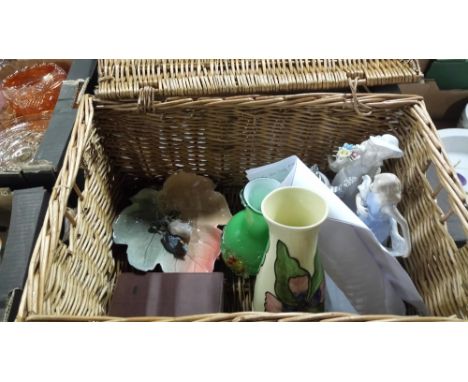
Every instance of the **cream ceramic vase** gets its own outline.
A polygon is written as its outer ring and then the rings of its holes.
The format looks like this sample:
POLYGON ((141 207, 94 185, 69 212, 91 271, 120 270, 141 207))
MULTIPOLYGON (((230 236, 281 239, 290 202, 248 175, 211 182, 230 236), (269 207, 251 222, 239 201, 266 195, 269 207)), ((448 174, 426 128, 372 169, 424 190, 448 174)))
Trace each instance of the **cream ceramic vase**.
POLYGON ((253 305, 253 311, 284 312, 293 311, 316 312, 323 311, 323 295, 324 273, 317 254, 317 244, 319 228, 328 215, 328 207, 326 202, 322 197, 310 190, 298 187, 282 187, 271 192, 262 202, 261 209, 269 227, 269 246, 263 263, 256 278, 253 305))

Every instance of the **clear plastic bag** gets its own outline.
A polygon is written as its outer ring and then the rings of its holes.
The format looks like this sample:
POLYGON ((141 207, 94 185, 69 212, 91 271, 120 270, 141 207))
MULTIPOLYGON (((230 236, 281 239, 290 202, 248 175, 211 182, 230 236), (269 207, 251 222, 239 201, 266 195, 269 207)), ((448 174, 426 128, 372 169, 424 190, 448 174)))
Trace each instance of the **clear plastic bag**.
POLYGON ((39 145, 42 140, 44 132, 47 128, 50 118, 50 112, 45 114, 37 115, 26 118, 20 118, 13 120, 8 128, 0 130, 0 171, 15 171, 19 170, 25 165, 33 161, 39 145))
POLYGON ((66 71, 59 66, 53 63, 45 63, 24 68, 12 74, 3 80, 2 87, 3 93, 7 102, 14 112, 17 117, 38 114, 38 113, 52 111, 57 101, 62 83, 65 79, 67 75, 66 71))

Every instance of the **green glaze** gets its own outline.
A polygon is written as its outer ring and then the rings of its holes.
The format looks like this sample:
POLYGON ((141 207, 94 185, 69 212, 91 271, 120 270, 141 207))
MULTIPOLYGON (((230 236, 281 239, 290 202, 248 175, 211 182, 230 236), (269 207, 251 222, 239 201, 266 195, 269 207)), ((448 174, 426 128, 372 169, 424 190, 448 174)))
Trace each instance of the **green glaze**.
POLYGON ((296 302, 296 297, 290 289, 289 282, 290 278, 306 277, 307 281, 307 285, 310 285, 310 273, 305 269, 301 267, 299 261, 295 258, 290 256, 287 246, 282 241, 278 240, 277 244, 276 257, 275 264, 274 262, 275 280, 274 289, 277 297, 283 304, 294 305, 296 302))
POLYGON ((227 266, 236 274, 242 276, 253 276, 257 274, 263 261, 267 248, 269 236, 268 224, 261 213, 261 204, 264 198, 273 190, 277 188, 280 184, 278 180, 267 178, 258 178, 249 182, 241 192, 240 197, 241 201, 245 208, 234 216, 229 222, 224 231, 221 245, 222 257, 227 266))
MULTIPOLYGON (((275 300, 275 306, 281 306, 281 311, 295 311, 318 312, 323 311, 323 296, 322 291, 324 280, 324 275, 322 266, 317 255, 314 255, 314 272, 311 277, 309 271, 303 268, 298 260, 290 255, 289 251, 285 243, 280 240, 277 241, 276 258, 274 265, 275 279, 274 289, 276 296, 270 293, 270 296, 266 295, 266 303, 270 299, 275 300)), ((268 310, 268 306, 264 307, 268 310)))
POLYGON ((265 254, 269 236, 267 223, 262 215, 247 207, 247 208, 234 215, 224 230, 222 242, 221 246, 222 256, 226 264, 235 274, 240 275, 248 276, 257 274, 265 254))

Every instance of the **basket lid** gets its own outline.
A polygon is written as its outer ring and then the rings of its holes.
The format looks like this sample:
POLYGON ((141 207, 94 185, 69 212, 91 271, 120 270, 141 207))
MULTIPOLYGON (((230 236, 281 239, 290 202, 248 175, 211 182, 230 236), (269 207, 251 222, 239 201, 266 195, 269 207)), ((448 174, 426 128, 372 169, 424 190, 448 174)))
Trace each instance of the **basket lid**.
POLYGON ((375 59, 371 60, 361 59, 103 59, 98 62, 99 77, 96 95, 104 99, 128 99, 137 98, 140 89, 147 86, 152 86, 160 97, 185 96, 197 97, 202 96, 246 94, 264 94, 301 92, 342 88, 348 88, 350 79, 357 81, 359 85, 374 86, 416 82, 423 77, 417 60, 392 59, 375 59))

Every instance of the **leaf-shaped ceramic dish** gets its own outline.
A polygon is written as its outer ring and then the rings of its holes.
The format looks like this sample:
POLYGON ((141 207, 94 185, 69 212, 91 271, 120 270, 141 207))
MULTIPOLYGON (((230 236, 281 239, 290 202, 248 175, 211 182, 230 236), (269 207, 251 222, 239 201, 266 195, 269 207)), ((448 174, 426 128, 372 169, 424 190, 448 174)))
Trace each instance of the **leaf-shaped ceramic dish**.
POLYGON ((114 241, 119 244, 128 244, 127 254, 129 263, 137 269, 144 271, 153 270, 159 263, 164 272, 212 272, 214 263, 220 252, 221 232, 216 226, 227 224, 231 216, 227 203, 223 195, 214 191, 214 184, 210 179, 181 171, 173 175, 167 179, 161 191, 150 189, 143 189, 131 199, 132 205, 123 210, 113 225, 114 235, 114 241))

